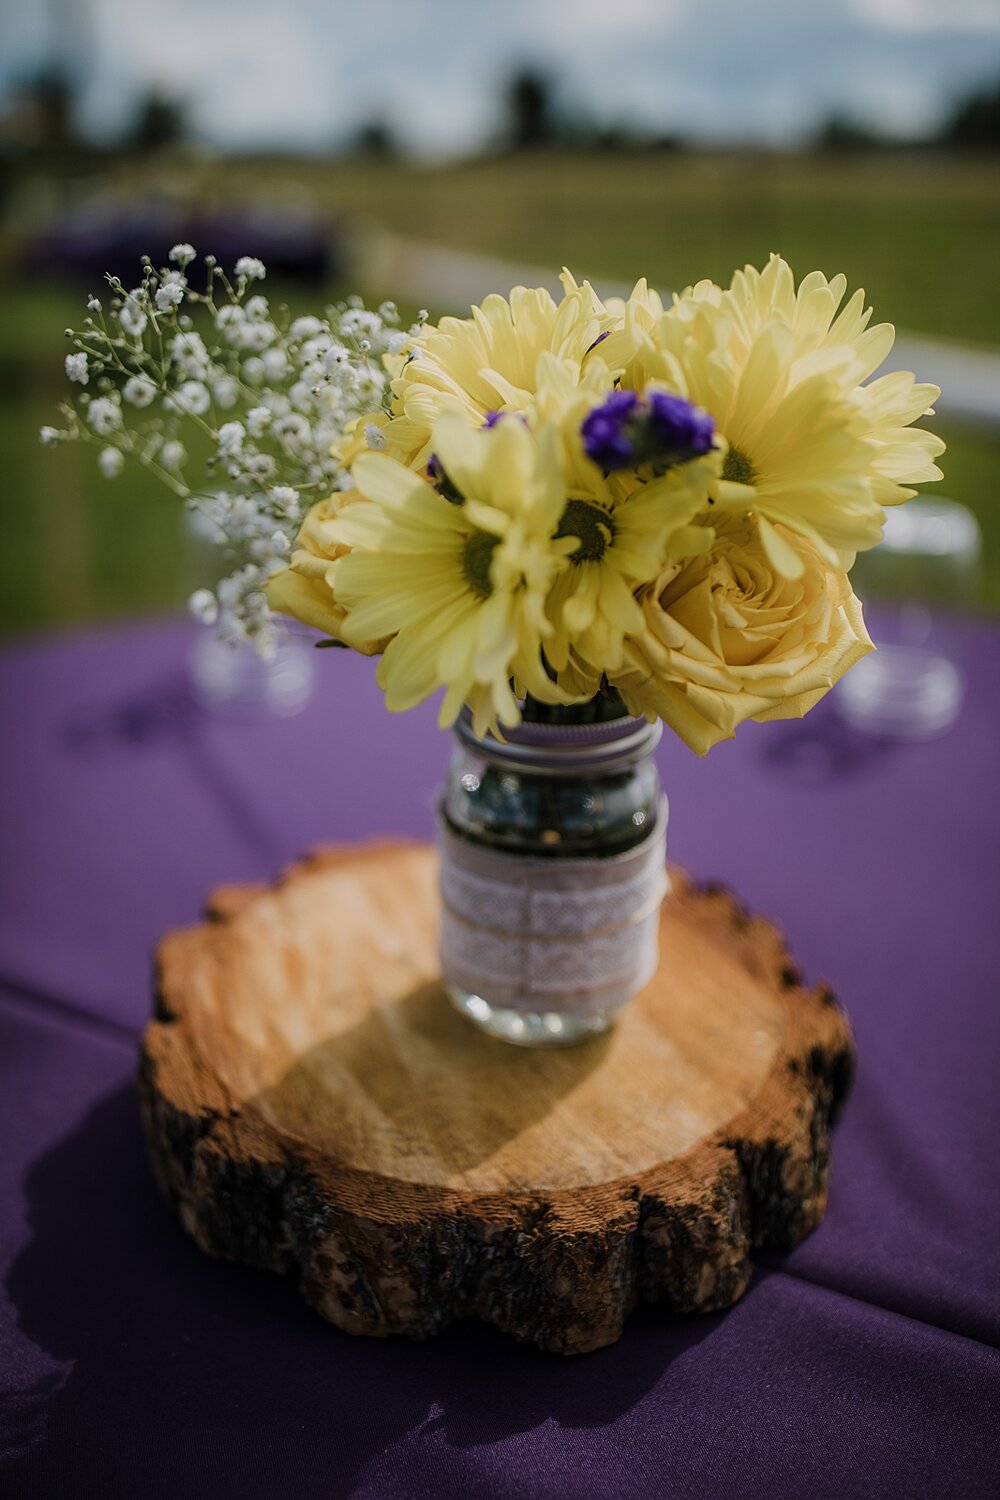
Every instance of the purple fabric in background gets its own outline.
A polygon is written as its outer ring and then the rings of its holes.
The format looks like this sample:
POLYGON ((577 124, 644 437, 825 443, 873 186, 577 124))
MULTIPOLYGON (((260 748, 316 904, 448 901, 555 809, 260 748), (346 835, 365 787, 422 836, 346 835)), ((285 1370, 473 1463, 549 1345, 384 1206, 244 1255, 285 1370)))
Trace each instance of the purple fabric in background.
POLYGON ((928 745, 876 746, 842 729, 826 704, 803 723, 750 727, 703 762, 669 739, 660 756, 671 807, 670 856, 700 876, 722 879, 785 927, 806 974, 832 982, 853 1017, 860 1057, 858 1082, 835 1137, 831 1208, 821 1229, 789 1256, 766 1256, 745 1299, 727 1314, 688 1320, 639 1312, 616 1347, 571 1361, 547 1357, 472 1325, 425 1345, 351 1339, 316 1318, 289 1283, 203 1257, 160 1201, 146 1167, 132 1083, 136 1040, 149 1011, 149 953, 164 928, 196 919, 206 890, 219 881, 267 877, 310 844, 390 833, 427 836, 449 746, 428 709, 400 718, 385 714, 369 662, 331 651, 316 661, 321 687, 307 713, 289 721, 226 722, 199 714, 185 690, 186 627, 148 624, 9 649, 0 659, 0 829, 0 1274, 1 1494, 5 1497, 404 1497, 837 1497, 995 1497, 1000 1491, 1000 1194, 998 1190, 1000 633, 988 625, 955 629, 970 658, 970 692, 958 728, 928 745))

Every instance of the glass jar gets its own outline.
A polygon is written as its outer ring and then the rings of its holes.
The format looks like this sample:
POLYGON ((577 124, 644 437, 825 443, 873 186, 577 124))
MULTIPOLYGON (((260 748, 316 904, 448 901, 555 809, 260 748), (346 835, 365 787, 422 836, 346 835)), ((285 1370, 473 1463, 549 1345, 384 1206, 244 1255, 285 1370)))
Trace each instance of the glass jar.
POLYGON ((852 571, 852 584, 865 605, 874 604, 876 651, 855 664, 837 686, 833 700, 842 718, 855 728, 881 739, 918 740, 933 737, 948 729, 958 717, 964 694, 963 664, 954 633, 947 629, 948 614, 973 606, 978 593, 981 534, 975 515, 964 506, 944 497, 919 496, 902 505, 887 509, 882 542, 876 547, 859 555, 852 571))
POLYGON ((659 908, 666 888, 665 849, 667 810, 653 756, 663 726, 624 716, 603 719, 587 704, 589 722, 565 722, 566 709, 547 722, 524 722, 503 741, 475 738, 467 713, 459 720, 439 824, 442 896, 441 963, 445 989, 460 1012, 491 1035, 525 1046, 569 1046, 607 1029, 653 974, 658 960, 659 908))

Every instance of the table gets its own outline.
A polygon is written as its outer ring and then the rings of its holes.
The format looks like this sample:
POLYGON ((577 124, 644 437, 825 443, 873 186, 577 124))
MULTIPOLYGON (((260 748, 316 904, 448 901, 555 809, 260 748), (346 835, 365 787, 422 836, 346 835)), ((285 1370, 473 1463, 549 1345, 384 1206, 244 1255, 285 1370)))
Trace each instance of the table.
POLYGON ((618 1345, 572 1361, 541 1355, 474 1325, 422 1345, 352 1339, 315 1317, 290 1283, 203 1257, 160 1199, 147 1169, 133 1086, 136 1042, 149 1011, 149 953, 164 928, 196 919, 204 893, 216 882, 268 877, 308 845, 387 832, 429 836, 448 747, 428 707, 402 718, 385 714, 369 662, 337 651, 318 657, 321 691, 298 719, 243 722, 208 717, 193 706, 185 683, 189 627, 168 620, 12 646, 0 654, 0 829, 0 1175, 0 1491, 4 1496, 199 1497, 659 1497, 974 1497, 1000 1494, 1000 1195, 997 1190, 998 1068, 1000 631, 988 623, 953 627, 970 663, 971 691, 956 729, 927 745, 875 746, 842 728, 826 703, 804 722, 748 728, 703 761, 669 740, 659 754, 671 805, 670 855, 700 877, 718 877, 785 926, 807 976, 831 981, 853 1017, 860 1058, 857 1086, 835 1135, 832 1199, 825 1225, 791 1255, 764 1255, 749 1294, 730 1312, 686 1321, 640 1311, 618 1345))

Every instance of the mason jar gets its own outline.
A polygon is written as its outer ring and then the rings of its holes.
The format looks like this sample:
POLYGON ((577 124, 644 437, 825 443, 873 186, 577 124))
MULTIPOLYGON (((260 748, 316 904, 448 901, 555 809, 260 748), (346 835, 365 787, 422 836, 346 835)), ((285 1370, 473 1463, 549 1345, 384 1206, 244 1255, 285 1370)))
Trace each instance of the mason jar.
POLYGON ((607 1029, 654 973, 658 960, 659 910, 666 888, 665 853, 667 809, 653 755, 663 726, 620 715, 590 722, 524 722, 501 740, 475 738, 467 712, 459 719, 439 820, 442 909, 440 952, 444 988, 459 1011, 488 1034, 525 1046, 571 1046, 607 1029))

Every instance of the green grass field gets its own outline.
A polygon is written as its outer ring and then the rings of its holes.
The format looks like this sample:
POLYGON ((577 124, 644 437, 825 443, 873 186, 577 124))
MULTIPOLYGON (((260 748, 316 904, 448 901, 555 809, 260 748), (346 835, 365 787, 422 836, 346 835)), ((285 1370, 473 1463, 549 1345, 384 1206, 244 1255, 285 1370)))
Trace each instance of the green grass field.
MULTIPOLYGON (((889 152, 850 157, 657 152, 634 155, 547 154, 425 169, 393 164, 251 162, 226 166, 225 193, 252 201, 265 181, 293 202, 307 200, 413 237, 542 266, 569 266, 578 274, 630 282, 643 275, 660 287, 677 288, 705 276, 725 282, 739 264, 764 262, 771 251, 783 253, 800 276, 808 270, 842 271, 874 301, 877 316, 905 329, 957 340, 1000 345, 1000 198, 997 159, 889 152)), ((157 187, 209 196, 218 191, 218 169, 208 166, 163 172, 157 187)), ((144 180, 124 178, 125 190, 141 190, 144 180)))
MULTIPOLYGON (((555 157, 428 170, 383 166, 260 163, 184 169, 188 191, 249 197, 266 190, 298 200, 305 195, 353 220, 368 220, 403 234, 541 265, 571 264, 578 273, 625 281, 644 273, 661 286, 681 285, 703 274, 726 280, 735 265, 781 250, 797 269, 841 270, 868 290, 878 315, 909 331, 1000 346, 1000 205, 994 164, 896 156, 847 162, 793 158, 661 154, 635 157, 555 157)), ((178 503, 140 474, 108 482, 97 475, 90 451, 41 449, 36 435, 64 393, 62 328, 82 318, 84 293, 7 280, 0 292, 0 441, 4 464, 3 545, 0 549, 0 633, 9 634, 179 605, 196 581, 184 544, 178 503)), ((1000 431, 936 423, 949 445, 941 491, 969 505, 981 519, 986 560, 976 606, 1000 611, 1000 510, 994 493, 1000 464, 1000 431)), ((155 187, 170 192, 175 174, 160 170, 155 187)), ((124 192, 137 185, 125 173, 116 184, 124 192)), ((299 295, 308 306, 324 298, 299 295)))

